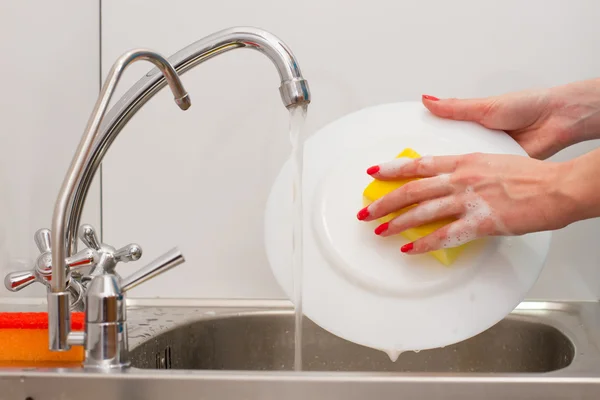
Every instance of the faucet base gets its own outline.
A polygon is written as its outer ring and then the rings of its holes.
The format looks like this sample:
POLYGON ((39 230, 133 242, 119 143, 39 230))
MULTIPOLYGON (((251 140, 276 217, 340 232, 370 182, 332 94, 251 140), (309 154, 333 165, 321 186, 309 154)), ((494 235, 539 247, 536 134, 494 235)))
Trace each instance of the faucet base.
POLYGON ((115 322, 111 323, 87 323, 85 337, 85 360, 83 366, 87 369, 104 370, 122 369, 130 366, 129 360, 127 327, 125 322, 115 322), (106 346, 107 343, 116 344, 113 346, 106 346))

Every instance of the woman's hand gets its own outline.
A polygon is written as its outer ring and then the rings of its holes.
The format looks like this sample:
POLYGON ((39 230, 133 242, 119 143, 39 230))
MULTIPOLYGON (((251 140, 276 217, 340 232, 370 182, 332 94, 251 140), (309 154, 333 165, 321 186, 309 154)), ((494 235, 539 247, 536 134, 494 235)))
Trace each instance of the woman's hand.
POLYGON ((422 100, 424 105, 434 114, 440 117, 458 120, 474 121, 488 128, 505 131, 515 139, 527 152, 532 158, 545 159, 575 143, 600 137, 600 79, 573 83, 548 89, 519 92, 481 99, 438 99, 432 96, 424 95, 422 100))
POLYGON ((518 235, 534 232, 561 228, 573 222, 577 207, 564 182, 570 171, 569 164, 544 162, 521 156, 482 154, 476 153, 459 156, 424 157, 419 159, 400 158, 369 168, 368 172, 376 179, 387 180, 417 178, 376 201, 358 213, 358 220, 371 221, 409 206, 417 205, 394 219, 377 227, 375 233, 382 236, 394 235, 413 227, 452 217, 457 220, 431 234, 403 247, 401 251, 413 254, 423 253, 442 248, 454 247, 484 236, 503 235, 518 235))

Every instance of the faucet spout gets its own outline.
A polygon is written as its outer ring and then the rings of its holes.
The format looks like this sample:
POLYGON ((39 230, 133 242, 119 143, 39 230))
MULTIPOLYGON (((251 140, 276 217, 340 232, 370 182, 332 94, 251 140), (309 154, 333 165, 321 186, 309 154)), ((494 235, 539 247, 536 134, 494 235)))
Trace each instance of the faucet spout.
POLYGON ((69 294, 66 289, 67 279, 67 272, 66 259, 72 254, 70 244, 66 239, 65 233, 73 211, 71 205, 75 203, 78 196, 78 191, 86 175, 95 173, 89 169, 89 157, 95 143, 99 137, 101 123, 106 112, 108 105, 123 71, 132 63, 139 60, 146 60, 152 62, 162 72, 174 95, 176 104, 183 110, 187 110, 191 104, 190 98, 173 66, 161 55, 145 49, 138 49, 127 52, 116 61, 108 75, 87 125, 83 136, 77 149, 59 193, 54 209, 51 236, 52 270, 51 291, 48 295, 49 319, 49 338, 51 350, 69 350, 67 339, 70 329, 69 294))
MULTIPOLYGON (((237 48, 246 48, 256 50, 267 56, 275 66, 280 78, 280 93, 283 104, 287 108, 310 103, 311 97, 307 81, 303 77, 298 63, 292 52, 279 38, 264 30, 251 27, 236 27, 217 32, 194 43, 174 54, 169 60, 180 74, 185 72, 205 61, 218 55, 237 48)), ((138 88, 145 83, 143 78, 134 88, 138 88)), ((148 78, 158 71, 154 70, 147 74, 148 78)))

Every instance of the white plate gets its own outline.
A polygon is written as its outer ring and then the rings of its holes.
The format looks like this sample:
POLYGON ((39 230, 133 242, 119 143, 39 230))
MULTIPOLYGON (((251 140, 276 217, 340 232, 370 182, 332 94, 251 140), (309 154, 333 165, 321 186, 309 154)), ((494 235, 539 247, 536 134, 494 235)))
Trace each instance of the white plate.
MULTIPOLYGON (((355 214, 362 208, 362 192, 372 179, 365 172, 368 167, 392 159, 407 146, 424 155, 445 155, 478 152, 526 155, 523 149, 504 132, 492 131, 473 123, 444 120, 433 116, 419 102, 403 102, 372 107, 347 115, 323 128, 306 141, 303 172, 304 232, 303 311, 306 316, 329 332, 356 343, 385 351, 393 357, 403 351, 420 350, 445 346, 467 339, 489 328, 509 314, 524 298, 539 276, 549 249, 551 233, 546 232, 514 237, 488 238, 471 244, 451 267, 444 267, 430 255, 408 256, 398 250, 407 241, 401 236, 386 238, 378 237, 372 233, 378 222, 367 223, 358 221, 355 214)), ((290 233, 292 229, 291 165, 289 159, 276 179, 268 200, 265 219, 267 255, 276 279, 289 297, 293 299, 292 243, 290 233)))

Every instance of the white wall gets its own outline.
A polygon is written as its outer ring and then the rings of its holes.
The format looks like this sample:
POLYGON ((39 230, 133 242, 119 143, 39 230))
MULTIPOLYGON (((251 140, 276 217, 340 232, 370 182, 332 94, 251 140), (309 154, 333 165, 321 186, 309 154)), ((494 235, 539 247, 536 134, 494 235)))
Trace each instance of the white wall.
MULTIPOLYGON (((3 79, 0 97, 0 273, 3 277, 9 271, 31 267, 38 254, 32 236, 37 229, 50 226, 52 211, 58 191, 95 101, 99 87, 99 2, 72 0, 54 0, 50 2, 29 1, 4 1, 0 7, 0 75, 3 79)), ((95 184, 90 193, 84 218, 92 224, 99 225, 99 185, 95 184)), ((42 284, 35 284, 15 295, 1 288, 0 295, 10 297, 46 296, 42 284)))
MULTIPOLYGON (((159 1, 102 0, 102 69, 104 76, 116 57, 131 47, 144 46, 168 55, 211 32, 235 25, 255 25, 280 36, 295 52, 314 93, 307 126, 311 132, 349 112, 374 104, 419 98, 423 92, 439 96, 480 96, 535 86, 548 86, 600 75, 600 29, 595 22, 600 6, 595 0, 563 0, 495 1, 457 0, 450 2, 307 0, 292 7, 288 2, 265 0, 226 2, 173 1, 165 9, 159 1)), ((289 152, 287 141, 288 117, 279 100, 277 75, 267 59, 255 52, 237 51, 213 60, 183 76, 195 104, 186 114, 175 108, 166 90, 158 95, 130 122, 109 153, 104 168, 104 210, 105 240, 118 246, 135 240, 144 246, 146 262, 177 243, 186 254, 187 263, 160 278, 141 286, 134 295, 146 297, 283 297, 265 261, 262 239, 262 206, 278 167, 289 152)), ((1 73, 4 77, 0 108, 0 273, 30 265, 38 254, 31 238, 36 229, 49 225, 55 196, 98 94, 99 51, 99 2, 67 1, 39 2, 4 2, 0 14, 1 73)), ((600 275, 596 264, 600 249, 594 242, 600 231, 600 222, 587 220, 556 233, 546 269, 529 298, 592 299, 600 295, 600 275)), ((99 226, 99 196, 97 184, 89 197, 84 220, 99 226)), ((140 62, 127 71, 120 86, 120 94, 150 67, 140 62)), ((593 148, 597 143, 586 143, 559 154, 556 159, 569 158, 593 148)), ((44 295, 41 287, 24 290, 19 296, 44 295)), ((136 266, 120 266, 123 275, 136 266)))
MULTIPOLYGON (((345 114, 373 104, 418 99, 423 92, 439 96, 483 96, 531 87, 549 86, 600 75, 600 27, 596 24, 600 6, 596 0, 565 1, 561 0, 446 1, 336 0, 306 0, 299 3, 265 0, 223 2, 171 1, 166 9, 159 1, 103 0, 103 72, 107 71, 117 55, 130 48, 144 45, 168 55, 214 31, 237 25, 255 25, 278 35, 293 49, 312 88, 313 100, 309 110, 309 131, 315 130, 345 114)), ((282 297, 264 257, 260 214, 273 176, 282 157, 286 155, 287 115, 279 102, 277 74, 267 60, 256 53, 238 51, 219 57, 183 76, 195 104, 187 114, 177 111, 166 91, 155 97, 125 129, 108 156, 104 168, 104 209, 105 239, 119 245, 135 240, 144 246, 146 262, 178 243, 188 259, 185 265, 139 288, 135 295, 146 297, 282 297)), ((569 227, 555 235, 548 264, 529 298, 592 299, 600 294, 600 275, 596 261, 600 255, 600 247, 593 242, 600 232, 600 221, 590 221, 569 227)), ((137 64, 123 81, 122 91, 150 67, 137 64)), ((569 158, 593 148, 597 143, 587 143, 560 154, 557 158, 569 158)))

